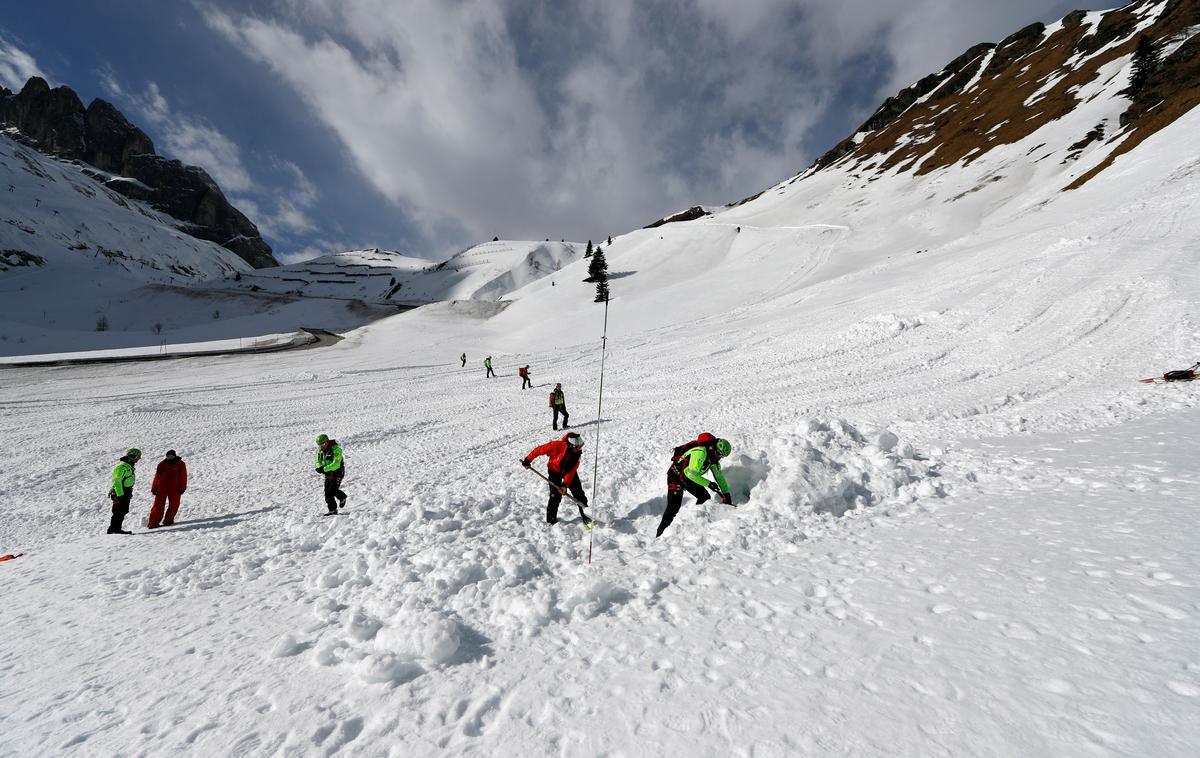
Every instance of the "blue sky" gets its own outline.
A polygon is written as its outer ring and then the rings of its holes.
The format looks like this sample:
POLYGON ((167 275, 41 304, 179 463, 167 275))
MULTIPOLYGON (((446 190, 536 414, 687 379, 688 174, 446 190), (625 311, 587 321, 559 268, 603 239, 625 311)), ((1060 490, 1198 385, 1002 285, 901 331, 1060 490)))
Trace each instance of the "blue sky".
POLYGON ((593 240, 629 230, 687 206, 737 201, 797 172, 856 127, 887 95, 940 67, 974 43, 998 40, 1028 23, 1058 19, 1076 4, 1052 0, 628 0, 48 0, 18 4, 0 17, 0 84, 13 88, 32 72, 75 89, 86 103, 96 96, 111 100, 154 139, 158 152, 206 167, 237 206, 255 221, 283 260, 354 247, 378 246, 438 259, 486 238, 593 240))

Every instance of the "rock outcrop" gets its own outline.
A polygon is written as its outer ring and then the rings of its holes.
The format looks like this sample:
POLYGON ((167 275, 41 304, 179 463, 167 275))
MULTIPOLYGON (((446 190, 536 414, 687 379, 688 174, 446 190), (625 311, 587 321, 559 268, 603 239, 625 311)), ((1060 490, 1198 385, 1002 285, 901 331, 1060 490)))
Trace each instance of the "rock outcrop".
POLYGON ((45 154, 89 164, 99 172, 87 172, 113 190, 149 204, 182 222, 181 229, 195 237, 217 243, 238 255, 256 268, 279 266, 255 225, 229 202, 217 184, 203 169, 157 155, 152 140, 110 103, 98 98, 85 108, 75 92, 66 86, 51 88, 45 80, 34 76, 17 95, 0 87, 0 122, 16 128, 45 154))
POLYGON ((961 163, 966 165, 995 148, 1015 143, 1075 111, 1088 91, 1094 92, 1114 75, 1106 66, 1132 54, 1142 34, 1165 56, 1140 91, 1131 94, 1129 107, 1109 130, 1097 126, 1069 147, 1069 160, 1094 142, 1112 147, 1106 158, 1065 188, 1078 188, 1111 165, 1112 161, 1200 104, 1200 0, 1136 0, 1113 10, 1095 13, 1074 11, 1050 27, 1035 22, 995 44, 975 45, 944 68, 891 97, 851 135, 815 161, 810 170, 819 171, 836 164, 873 177, 894 170, 922 175, 961 163))

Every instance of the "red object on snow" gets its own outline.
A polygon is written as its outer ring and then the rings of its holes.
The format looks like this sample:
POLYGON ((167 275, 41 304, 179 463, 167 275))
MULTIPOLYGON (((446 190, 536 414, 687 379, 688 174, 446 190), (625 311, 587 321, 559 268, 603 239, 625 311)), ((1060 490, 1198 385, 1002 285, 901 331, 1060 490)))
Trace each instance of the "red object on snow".
POLYGON ((153 494, 182 494, 187 489, 187 468, 182 458, 165 459, 158 464, 152 483, 151 490, 153 494))
POLYGON ((574 478, 579 465, 583 449, 574 449, 566 442, 569 433, 560 440, 555 440, 537 447, 525 458, 531 461, 544 455, 549 457, 548 470, 552 473, 563 474, 563 486, 569 485, 574 478))
POLYGON ((151 489, 155 497, 147 522, 148 528, 156 528, 161 525, 172 525, 179 509, 181 496, 187 489, 187 468, 182 458, 165 458, 157 466, 151 489))

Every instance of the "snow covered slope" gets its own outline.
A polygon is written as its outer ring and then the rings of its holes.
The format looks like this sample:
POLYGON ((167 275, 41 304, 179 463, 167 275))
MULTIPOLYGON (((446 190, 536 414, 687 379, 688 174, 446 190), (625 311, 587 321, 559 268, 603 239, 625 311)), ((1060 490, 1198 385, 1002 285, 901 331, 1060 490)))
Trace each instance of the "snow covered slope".
POLYGON ((70 351, 101 350, 256 337, 307 326, 331 329, 352 328, 391 312, 366 306, 230 290, 253 268, 230 250, 183 233, 174 219, 115 192, 80 171, 82 167, 50 158, 5 136, 0 136, 0 301, 0 356, 13 356, 70 351))
POLYGON ((241 278, 238 287, 312 297, 356 298, 367 302, 412 305, 455 300, 497 300, 506 293, 557 271, 562 267, 583 257, 584 246, 577 243, 496 240, 471 247, 440 263, 379 249, 338 253, 274 269, 262 269, 241 278))
POLYGON ((852 160, 810 173, 710 217, 628 233, 606 248, 612 280, 603 413, 596 419, 602 314, 578 262, 509 293, 506 309, 482 302, 429 305, 371 324, 331 347, 299 354, 0 372, 0 435, 14 441, 0 471, 0 550, 30 553, 1 566, 8 624, 0 625, 0 752, 49 754, 548 755, 1193 756, 1200 741, 1200 601, 1196 462, 1200 449, 1200 384, 1138 384, 1135 380, 1200 359, 1200 159, 1195 108, 1166 124, 1076 190, 1061 191, 1083 168, 1029 149, 1081 126, 1067 116, 965 164, 856 177, 852 160), (544 527, 545 485, 519 467, 521 457, 550 438, 547 392, 562 381, 574 424, 586 437, 583 479, 604 527, 586 534, 564 503, 562 524, 544 527), (120 539, 104 535, 107 478, 118 453, 132 444, 146 450, 129 524, 141 532, 152 465, 167 447, 181 451, 193 474, 178 527, 120 539), (734 442, 726 470, 738 509, 686 502, 670 531, 656 541, 671 448, 705 429, 734 442), (322 431, 346 449, 348 513, 324 519, 312 438, 322 431), (515 366, 531 364, 535 390, 520 391, 515 366), (485 380, 480 358, 492 354, 500 377, 485 380))

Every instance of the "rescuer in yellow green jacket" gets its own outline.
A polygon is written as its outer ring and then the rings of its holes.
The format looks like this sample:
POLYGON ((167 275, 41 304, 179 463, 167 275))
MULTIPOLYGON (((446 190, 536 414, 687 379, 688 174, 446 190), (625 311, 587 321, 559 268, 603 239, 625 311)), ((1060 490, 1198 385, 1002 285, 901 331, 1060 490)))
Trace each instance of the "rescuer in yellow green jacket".
POLYGON ((668 471, 668 486, 667 503, 655 537, 660 536, 672 522, 681 506, 684 492, 692 494, 700 505, 710 498, 707 489, 720 493, 722 503, 732 505, 729 489, 718 461, 731 453, 731 445, 726 439, 719 439, 709 433, 702 433, 693 441, 675 448, 672 464, 668 471), (704 477, 706 473, 711 473, 713 482, 704 477))
POLYGON ((129 448, 113 471, 111 478, 110 500, 112 505, 112 514, 107 534, 132 534, 132 532, 123 529, 123 520, 129 511, 134 486, 136 478, 135 467, 141 456, 140 450, 136 448, 129 448))
POLYGON ((340 484, 345 474, 345 467, 343 457, 343 452, 336 440, 331 439, 325 434, 321 434, 317 438, 318 451, 316 457, 316 471, 324 475, 324 495, 328 513, 332 515, 337 514, 340 508, 344 508, 347 498, 347 494, 340 490, 340 484))

